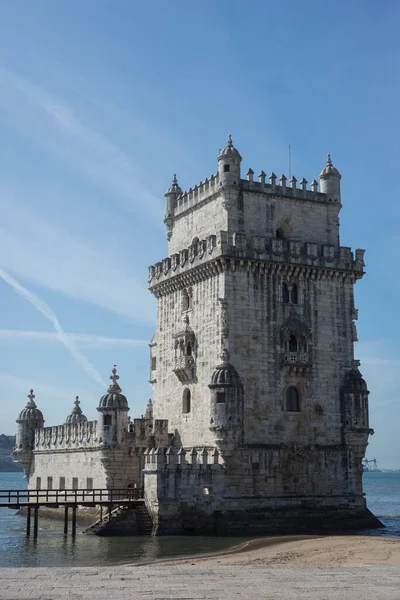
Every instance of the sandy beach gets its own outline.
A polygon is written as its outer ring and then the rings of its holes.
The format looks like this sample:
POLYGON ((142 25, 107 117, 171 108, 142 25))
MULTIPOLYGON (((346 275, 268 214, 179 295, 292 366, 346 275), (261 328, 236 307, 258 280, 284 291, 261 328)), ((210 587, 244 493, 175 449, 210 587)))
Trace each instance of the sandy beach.
POLYGON ((174 565, 185 564, 206 566, 229 565, 339 565, 382 564, 400 565, 400 538, 390 538, 367 536, 294 536, 258 539, 246 542, 228 551, 206 555, 156 561, 158 565, 165 564, 174 565))

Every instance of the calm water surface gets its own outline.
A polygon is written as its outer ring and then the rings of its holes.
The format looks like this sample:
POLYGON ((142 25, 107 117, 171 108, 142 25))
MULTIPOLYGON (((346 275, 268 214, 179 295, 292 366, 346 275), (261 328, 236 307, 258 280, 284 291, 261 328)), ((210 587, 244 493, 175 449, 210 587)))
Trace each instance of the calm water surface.
MULTIPOLYGON (((110 538, 85 535, 78 530, 75 541, 70 536, 63 538, 63 522, 39 519, 39 536, 37 541, 25 537, 26 518, 18 515, 9 509, 0 509, 0 567, 73 566, 93 566, 119 564, 130 562, 145 562, 160 558, 223 550, 243 542, 244 538, 188 537, 136 537, 110 538)), ((385 525, 386 529, 363 532, 367 535, 400 536, 400 473, 364 473, 364 487, 367 497, 367 504, 371 511, 378 516, 385 525)), ((21 473, 0 473, 0 489, 24 489, 25 483, 21 473)))

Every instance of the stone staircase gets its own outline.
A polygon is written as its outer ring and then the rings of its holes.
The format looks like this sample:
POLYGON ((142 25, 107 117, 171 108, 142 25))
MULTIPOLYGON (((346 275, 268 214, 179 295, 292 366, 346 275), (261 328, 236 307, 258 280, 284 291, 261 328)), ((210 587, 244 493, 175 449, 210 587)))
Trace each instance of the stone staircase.
POLYGON ((135 506, 128 506, 124 505, 116 507, 109 515, 108 511, 101 520, 99 519, 85 530, 85 533, 96 535, 151 535, 153 528, 153 521, 144 501, 135 503, 135 506))

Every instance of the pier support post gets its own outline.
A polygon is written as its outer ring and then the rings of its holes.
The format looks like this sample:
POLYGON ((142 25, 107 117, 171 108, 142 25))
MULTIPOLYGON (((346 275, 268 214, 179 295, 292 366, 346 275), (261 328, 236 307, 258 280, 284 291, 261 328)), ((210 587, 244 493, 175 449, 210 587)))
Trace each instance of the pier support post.
POLYGON ((76 503, 72 508, 72 536, 75 537, 76 535, 76 516, 77 508, 76 503))
POLYGON ((64 535, 67 535, 68 533, 68 506, 65 506, 64 509, 64 535))
POLYGON ((30 535, 31 527, 31 507, 28 506, 27 509, 27 520, 26 531, 26 535, 29 539, 30 535))
POLYGON ((34 539, 36 540, 38 536, 38 520, 39 506, 37 505, 35 505, 34 510, 34 539))

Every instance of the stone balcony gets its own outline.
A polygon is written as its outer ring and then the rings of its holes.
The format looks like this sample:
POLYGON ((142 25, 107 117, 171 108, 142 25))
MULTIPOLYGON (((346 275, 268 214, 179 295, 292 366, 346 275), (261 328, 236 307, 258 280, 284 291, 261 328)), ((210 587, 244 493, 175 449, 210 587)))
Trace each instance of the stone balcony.
POLYGON ((287 351, 281 354, 281 363, 282 367, 288 368, 291 372, 300 374, 305 373, 308 369, 310 365, 308 352, 300 351, 287 351))
POLYGON ((183 356, 176 357, 174 361, 174 366, 173 371, 182 383, 188 383, 193 382, 194 378, 194 369, 195 365, 194 360, 192 356, 181 355, 183 356))

